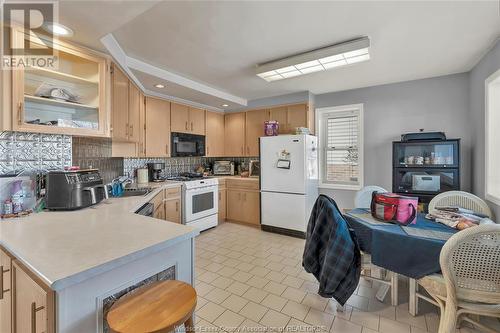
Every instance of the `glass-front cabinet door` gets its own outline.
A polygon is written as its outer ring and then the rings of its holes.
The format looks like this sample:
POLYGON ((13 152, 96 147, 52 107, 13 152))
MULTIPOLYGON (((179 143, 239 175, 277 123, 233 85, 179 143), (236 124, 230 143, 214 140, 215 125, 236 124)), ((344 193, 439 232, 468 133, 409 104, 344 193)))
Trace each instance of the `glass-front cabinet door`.
POLYGON ((429 142, 396 142, 393 147, 394 151, 393 153, 394 159, 393 163, 395 168, 405 167, 412 168, 454 168, 458 167, 459 161, 459 151, 458 140, 447 140, 441 142, 437 141, 429 142))
POLYGON ((395 191, 398 193, 425 194, 435 194, 447 191, 455 190, 459 188, 459 176, 458 169, 454 168, 444 169, 440 169, 430 168, 425 170, 420 168, 400 168, 395 170, 394 175, 393 183, 395 186, 395 191))
MULTIPOLYGON (((24 69, 13 70, 13 129, 19 131, 30 131, 48 133, 60 133, 72 135, 99 136, 108 136, 108 109, 106 99, 106 86, 108 79, 107 63, 106 59, 86 50, 56 41, 53 45, 53 52, 57 59, 55 66, 39 66, 31 64, 24 69)), ((29 37, 20 31, 14 31, 13 42, 22 43, 29 37)), ((36 40, 31 39, 31 43, 36 45, 36 40)), ((41 45, 44 40, 37 37, 41 45)))

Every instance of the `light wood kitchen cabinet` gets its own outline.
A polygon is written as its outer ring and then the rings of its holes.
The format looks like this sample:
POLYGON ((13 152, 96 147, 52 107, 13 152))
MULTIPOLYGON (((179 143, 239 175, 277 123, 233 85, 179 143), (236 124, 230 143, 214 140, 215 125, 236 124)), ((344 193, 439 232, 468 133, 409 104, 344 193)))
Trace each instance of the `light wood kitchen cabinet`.
POLYGON ((164 199, 165 195, 164 190, 162 190, 149 201, 153 204, 154 213, 153 211, 153 217, 155 218, 164 220, 166 215, 165 212, 165 208, 164 199))
POLYGON ((226 181, 223 177, 219 180, 218 191, 219 189, 218 196, 218 220, 221 221, 225 221, 226 219, 227 213, 227 196, 226 181))
POLYGON ((137 146, 137 152, 136 156, 139 157, 146 157, 146 123, 145 102, 145 98, 144 94, 140 91, 139 98, 140 102, 139 111, 139 124, 138 128, 139 136, 139 142, 137 146))
POLYGON ((133 83, 129 81, 129 91, 128 96, 129 100, 128 107, 129 105, 128 112, 128 141, 139 143, 140 137, 140 119, 141 99, 141 95, 140 91, 133 83))
POLYGON ((239 179, 235 178, 226 180, 226 198, 227 202, 226 211, 227 213, 226 220, 258 225, 260 224, 260 201, 259 184, 257 180, 253 181, 246 179, 239 179))
POLYGON ((111 79, 112 77, 112 123, 111 132, 113 140, 122 141, 128 141, 129 111, 129 78, 115 65, 113 65, 111 79))
POLYGON ((65 42, 30 33, 24 33, 24 29, 13 28, 11 43, 14 48, 23 48, 25 42, 29 42, 31 47, 47 48, 50 44, 57 56, 57 66, 51 67, 42 67, 30 66, 23 69, 19 68, 11 71, 11 110, 12 114, 10 130, 15 131, 88 136, 110 137, 110 102, 108 98, 110 89, 110 78, 109 63, 104 55, 65 42), (47 98, 52 85, 70 92, 74 97, 65 99, 47 98))
POLYGON ((166 214, 165 219, 168 221, 177 223, 181 223, 181 201, 178 197, 178 199, 165 199, 165 210, 166 214))
POLYGON ((13 294, 13 320, 15 333, 51 333, 55 332, 55 293, 24 266, 15 259, 12 264, 13 294))
POLYGON ((12 331, 12 288, 11 277, 12 267, 11 269, 12 261, 12 257, 0 247, 0 314, 0 332, 11 333, 12 331))
POLYGON ((201 135, 205 135, 205 110, 204 110, 175 103, 171 103, 171 131, 173 132, 188 133, 201 135))
POLYGON ((245 152, 246 156, 259 156, 259 137, 264 136, 264 122, 269 120, 269 110, 265 109, 259 110, 246 111, 246 147, 245 152))
POLYGON ((245 156, 245 136, 246 116, 244 111, 239 113, 230 113, 225 115, 225 145, 224 149, 225 153, 225 156, 238 157, 245 156))
POLYGON ((207 111, 206 114, 206 157, 220 157, 224 156, 224 141, 225 137, 224 132, 224 114, 220 113, 207 111))
POLYGON ((146 156, 153 157, 170 157, 170 102, 150 97, 146 97, 145 111, 146 115, 146 156))
POLYGON ((314 120, 310 118, 313 117, 312 113, 307 103, 299 103, 301 104, 296 104, 281 106, 270 108, 269 112, 270 120, 274 120, 279 122, 279 134, 292 134, 295 132, 295 128, 300 127, 305 127, 310 129, 311 133, 315 132, 313 126, 314 120))

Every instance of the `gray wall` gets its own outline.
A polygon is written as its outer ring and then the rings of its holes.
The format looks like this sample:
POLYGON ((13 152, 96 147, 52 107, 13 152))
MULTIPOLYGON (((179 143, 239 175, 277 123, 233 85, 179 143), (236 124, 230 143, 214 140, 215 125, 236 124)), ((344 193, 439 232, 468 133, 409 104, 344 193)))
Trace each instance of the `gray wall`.
MULTIPOLYGON (((484 198, 485 192, 485 180, 484 176, 485 164, 485 137, 484 133, 485 129, 485 79, 495 72, 500 68, 500 39, 496 44, 481 60, 471 71, 469 80, 470 90, 470 126, 472 130, 472 144, 474 148, 472 154, 472 191, 477 195, 484 198)), ((490 203, 489 206, 494 209, 497 220, 500 216, 500 206, 490 203)))
MULTIPOLYGON (((444 131, 448 138, 462 138, 461 155, 461 181, 462 189, 467 191, 471 189, 471 165, 470 161, 471 133, 468 122, 469 97, 468 74, 464 73, 432 78, 344 91, 315 95, 315 108, 364 103, 364 185, 378 185, 390 190, 392 189, 392 141, 399 140, 402 133, 415 132, 422 128, 426 131, 444 131)), ((336 199, 342 209, 352 207, 355 191, 321 189, 321 193, 327 194, 336 199)))

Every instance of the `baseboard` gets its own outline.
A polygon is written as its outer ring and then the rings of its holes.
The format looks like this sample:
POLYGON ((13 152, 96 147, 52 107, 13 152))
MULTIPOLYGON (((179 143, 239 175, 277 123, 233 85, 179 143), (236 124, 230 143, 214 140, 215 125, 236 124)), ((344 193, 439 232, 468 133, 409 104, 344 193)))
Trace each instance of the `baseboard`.
POLYGON ((261 230, 268 232, 276 233, 293 237, 304 239, 306 238, 306 233, 300 231, 287 229, 273 226, 265 225, 261 225, 261 230))

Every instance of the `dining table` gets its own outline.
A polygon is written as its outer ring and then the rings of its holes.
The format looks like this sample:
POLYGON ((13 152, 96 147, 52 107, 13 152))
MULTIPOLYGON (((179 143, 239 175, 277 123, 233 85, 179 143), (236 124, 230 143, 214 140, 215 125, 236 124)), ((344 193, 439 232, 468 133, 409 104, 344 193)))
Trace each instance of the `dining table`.
POLYGON ((417 288, 418 290, 417 280, 425 276, 440 272, 439 258, 441 250, 445 243, 457 230, 441 223, 426 218, 425 214, 418 213, 414 222, 405 226, 378 220, 372 217, 369 209, 357 208, 344 212, 346 221, 354 232, 361 251, 371 255, 372 264, 392 272, 409 277, 409 312, 415 317, 418 307, 417 288))

